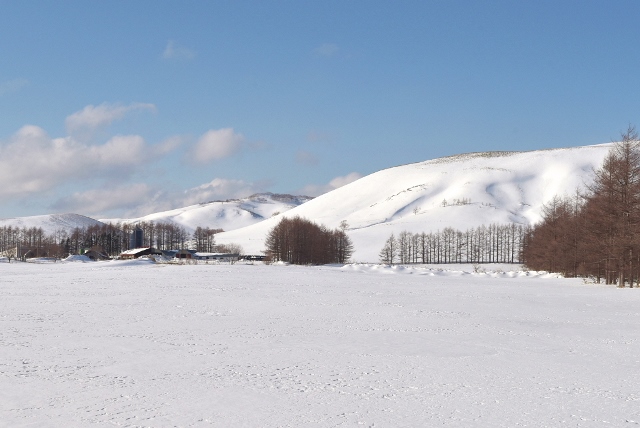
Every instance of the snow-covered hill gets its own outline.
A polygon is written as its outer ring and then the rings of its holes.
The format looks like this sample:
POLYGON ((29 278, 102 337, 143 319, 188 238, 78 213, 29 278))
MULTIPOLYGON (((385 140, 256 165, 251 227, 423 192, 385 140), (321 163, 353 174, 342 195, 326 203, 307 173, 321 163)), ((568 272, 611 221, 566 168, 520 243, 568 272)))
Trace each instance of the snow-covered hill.
POLYGON ((197 227, 208 227, 228 231, 252 225, 271 217, 275 214, 285 212, 312 199, 311 197, 266 193, 252 195, 246 198, 221 201, 215 201, 152 214, 138 218, 126 219, 100 219, 105 223, 138 223, 142 221, 169 222, 185 227, 190 233, 197 227))
POLYGON ((22 228, 42 228, 47 235, 53 234, 57 231, 62 230, 70 231, 77 227, 81 228, 96 225, 101 225, 101 222, 89 217, 77 214, 69 213, 57 214, 45 215, 0 219, 0 227, 7 226, 22 228))
POLYGON ((296 215, 308 218, 332 228, 337 227, 343 219, 349 224, 348 234, 354 242, 355 250, 353 257, 355 261, 375 262, 385 239, 393 232, 397 234, 404 230, 415 232, 437 231, 449 226, 462 230, 484 224, 514 222, 531 225, 539 220, 542 205, 556 195, 569 195, 592 180, 594 168, 598 168, 612 144, 590 146, 523 152, 497 152, 475 153, 446 157, 387 169, 374 173, 312 200, 285 213, 254 225, 217 235, 218 243, 234 242, 242 245, 246 253, 258 253, 264 249, 264 240, 267 233, 283 216, 290 217, 296 215))
MULTIPOLYGON (((349 224, 348 232, 355 246, 353 261, 376 262, 383 243, 392 232, 397 234, 404 230, 415 232, 428 232, 450 227, 462 230, 484 224, 514 222, 531 225, 539 220, 542 205, 556 195, 570 195, 593 179, 593 169, 599 167, 611 146, 610 144, 526 152, 492 152, 463 154, 390 168, 374 173, 314 199, 302 196, 258 194, 242 199, 205 203, 131 219, 103 219, 102 222, 136 223, 141 221, 172 222, 192 231, 198 226, 223 229, 227 232, 216 235, 217 242, 241 244, 246 253, 261 254, 267 232, 284 216, 302 216, 332 228, 338 227, 343 219, 349 224)), ((0 226, 41 227, 48 233, 63 228, 68 230, 101 222, 75 213, 0 220, 0 226)))

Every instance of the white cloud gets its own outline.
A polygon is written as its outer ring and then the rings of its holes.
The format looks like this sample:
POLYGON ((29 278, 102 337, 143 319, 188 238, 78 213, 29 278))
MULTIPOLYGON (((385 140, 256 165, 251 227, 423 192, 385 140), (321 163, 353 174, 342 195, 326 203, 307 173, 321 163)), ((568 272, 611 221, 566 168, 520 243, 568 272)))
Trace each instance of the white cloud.
POLYGON ((94 161, 96 168, 117 168, 120 170, 134 166, 148 160, 151 154, 147 149, 144 139, 140 136, 134 135, 122 136, 118 135, 113 137, 102 145, 89 147, 86 155, 90 161, 94 161))
POLYGON ((351 183, 363 177, 362 176, 362 175, 356 172, 351 172, 353 173, 350 173, 345 176, 340 176, 335 178, 330 181, 329 185, 335 189, 351 183))
POLYGON ((183 136, 173 136, 166 139, 160 143, 156 147, 156 152, 160 155, 164 155, 169 153, 181 146, 185 144, 188 140, 188 138, 183 136))
POLYGON ((70 115, 66 118, 65 123, 67 131, 71 134, 79 132, 90 132, 96 129, 109 125, 113 122, 122 118, 127 114, 134 111, 143 110, 156 111, 155 105, 147 103, 133 103, 127 106, 116 104, 103 103, 97 106, 91 105, 86 106, 81 110, 70 115))
MULTIPOLYGON (((176 208, 216 199, 238 198, 263 191, 270 185, 266 182, 254 183, 231 179, 217 178, 207 183, 183 191, 169 190, 152 183, 128 184, 133 174, 149 172, 150 163, 163 157, 194 140, 189 136, 172 136, 156 144, 148 145, 140 135, 116 135, 101 143, 88 142, 73 134, 59 138, 52 138, 42 128, 32 125, 25 125, 9 138, 0 141, 0 201, 32 199, 36 197, 45 200, 55 196, 55 192, 64 186, 74 192, 58 199, 51 207, 58 211, 74 211, 91 215, 124 212, 139 215, 176 208)), ((195 142, 185 156, 196 163, 204 163, 230 156, 242 149, 259 149, 262 145, 246 142, 244 136, 229 128, 207 131, 195 142)), ((112 105, 107 103, 96 106, 89 106, 67 117, 66 126, 71 131, 92 129, 109 124, 134 110, 152 110, 156 108, 151 104, 112 105)))
POLYGON ((169 40, 162 54, 162 58, 168 60, 189 60, 193 59, 197 55, 195 51, 179 44, 173 40, 169 40))
POLYGON ((28 124, 19 130, 6 142, 0 142, 0 183, 0 197, 14 196, 23 196, 46 191, 64 183, 76 180, 109 179, 122 179, 133 173, 139 165, 144 164, 155 156, 141 136, 115 136, 102 145, 87 145, 79 142, 72 137, 51 139, 42 128, 28 124))
POLYGON ((325 43, 314 49, 315 54, 320 56, 327 57, 331 57, 335 55, 339 50, 339 47, 335 44, 329 43, 325 43))
POLYGON ((245 143, 245 137, 241 134, 235 133, 232 128, 225 128, 217 130, 210 130, 201 137, 187 155, 190 160, 194 163, 202 164, 228 157, 239 151, 245 143))
POLYGON ((255 193, 264 192, 269 183, 253 183, 233 179, 215 178, 210 182, 182 191, 169 191, 142 183, 104 188, 98 188, 75 193, 70 196, 59 199, 52 207, 55 211, 77 212, 97 218, 104 218, 111 217, 110 213, 125 218, 133 218, 210 201, 242 198, 255 193))
POLYGON ((181 203, 185 206, 215 200, 221 200, 246 197, 252 194, 265 191, 265 187, 264 183, 254 183, 233 179, 215 178, 210 182, 184 191, 181 203))
POLYGON ((51 207, 58 211, 75 212, 79 212, 85 215, 94 216, 94 215, 103 217, 107 213, 116 210, 130 210, 135 209, 142 203, 153 198, 155 191, 146 184, 142 183, 138 183, 130 185, 93 189, 82 192, 78 192, 66 197, 60 199, 51 207))
POLYGON ((265 182, 253 183, 235 179, 216 178, 209 182, 183 191, 174 191, 158 190, 150 193, 147 199, 139 201, 138 205, 134 209, 129 211, 128 215, 135 217, 207 202, 215 200, 222 200, 242 198, 250 195, 256 193, 264 192, 270 183, 265 182))
POLYGON ((11 80, 0 83, 0 96, 10 93, 18 92, 23 88, 29 84, 28 80, 21 78, 11 80))
POLYGON ((318 196, 343 186, 360 179, 363 176, 355 171, 344 176, 334 177, 328 184, 322 185, 307 185, 295 193, 309 196, 318 196))

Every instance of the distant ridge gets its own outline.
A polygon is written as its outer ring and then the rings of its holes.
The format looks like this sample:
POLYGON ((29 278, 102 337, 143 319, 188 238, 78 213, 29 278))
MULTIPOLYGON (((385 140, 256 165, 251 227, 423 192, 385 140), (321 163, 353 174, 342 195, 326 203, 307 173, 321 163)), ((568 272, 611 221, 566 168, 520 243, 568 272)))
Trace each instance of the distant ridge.
POLYGON ((303 195, 277 194, 269 192, 265 192, 263 193, 256 193, 249 196, 245 198, 235 198, 223 200, 216 200, 205 202, 200 203, 197 205, 205 205, 218 202, 228 203, 231 202, 240 202, 248 200, 261 201, 267 202, 270 200, 299 205, 314 198, 303 195))
POLYGON ((0 227, 7 226, 22 228, 42 228, 46 234, 52 234, 59 230, 63 230, 70 231, 77 227, 79 228, 88 227, 96 225, 104 225, 100 221, 83 215, 71 213, 57 214, 10 218, 0 219, 0 227))
POLYGON ((181 208, 161 212, 135 218, 121 218, 101 219, 100 222, 122 223, 129 224, 143 222, 167 222, 182 226, 190 232, 199 226, 228 231, 254 224, 272 216, 277 213, 285 212, 313 199, 307 196, 298 196, 286 194, 262 193, 257 193, 245 198, 231 199, 207 202, 181 208))

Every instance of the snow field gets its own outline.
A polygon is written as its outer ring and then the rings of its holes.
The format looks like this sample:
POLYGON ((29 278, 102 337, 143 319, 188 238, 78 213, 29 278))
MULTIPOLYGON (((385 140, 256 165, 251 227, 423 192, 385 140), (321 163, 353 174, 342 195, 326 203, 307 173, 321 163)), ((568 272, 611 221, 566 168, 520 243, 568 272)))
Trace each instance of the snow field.
POLYGON ((128 262, 34 264, 1 263, 0 273, 0 426, 78 427, 97 426, 263 427, 340 426, 414 427, 436 426, 461 427, 567 426, 576 427, 634 426, 640 423, 639 290, 624 290, 508 269, 485 266, 477 274, 469 266, 405 267, 358 265, 315 267, 248 265, 168 265, 128 262))

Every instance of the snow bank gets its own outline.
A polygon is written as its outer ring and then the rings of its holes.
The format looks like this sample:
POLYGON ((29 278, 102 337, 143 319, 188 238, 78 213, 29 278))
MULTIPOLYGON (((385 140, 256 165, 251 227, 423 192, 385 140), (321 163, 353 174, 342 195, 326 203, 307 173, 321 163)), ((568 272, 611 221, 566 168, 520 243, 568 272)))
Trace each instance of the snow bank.
POLYGON ((438 265, 395 265, 373 264, 347 264, 340 270, 367 273, 392 274, 407 274, 437 276, 462 276, 504 278, 561 278, 561 275, 542 271, 532 271, 524 269, 521 265, 497 264, 484 264, 480 265, 462 264, 458 265, 454 264, 438 265))
POLYGON ((93 260, 88 257, 84 255, 70 255, 66 258, 62 260, 65 262, 93 262, 93 260))

